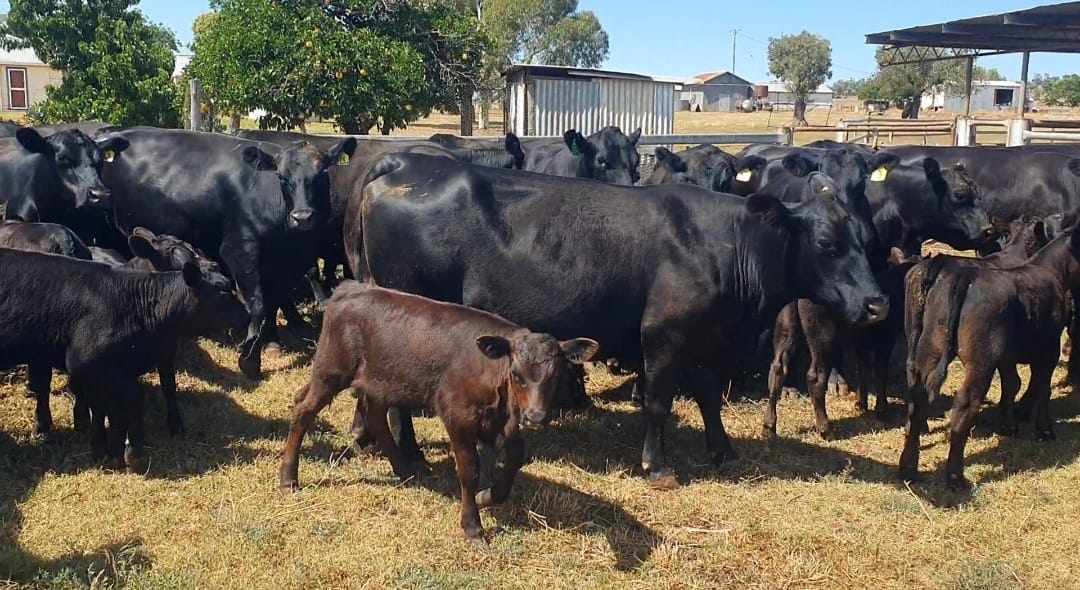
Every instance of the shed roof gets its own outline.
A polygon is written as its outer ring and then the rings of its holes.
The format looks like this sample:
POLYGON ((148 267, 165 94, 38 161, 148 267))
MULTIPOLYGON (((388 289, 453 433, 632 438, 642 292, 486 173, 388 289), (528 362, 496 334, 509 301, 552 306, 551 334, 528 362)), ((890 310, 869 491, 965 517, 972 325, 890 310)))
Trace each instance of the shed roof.
MULTIPOLYGON (((869 34, 865 35, 866 43, 885 45, 890 48, 923 47, 964 52, 953 55, 990 55, 1021 52, 1047 52, 1080 53, 1080 2, 1066 2, 1012 12, 971 18, 869 34)), ((920 59, 950 57, 946 55, 914 56, 920 59)), ((912 61, 910 56, 903 56, 903 60, 912 61)), ((906 62, 893 60, 894 64, 906 62)))
MULTIPOLYGON (((790 92, 787 83, 778 82, 761 83, 767 86, 769 92, 790 92)), ((825 84, 821 84, 813 91, 814 93, 829 94, 834 92, 832 88, 825 84)))
POLYGON ((722 76, 729 75, 737 79, 742 83, 749 85, 753 85, 751 82, 729 71, 721 71, 715 72, 702 73, 687 81, 684 84, 699 85, 707 84, 711 81, 722 76))
POLYGON ((591 78, 603 78, 648 81, 667 84, 677 84, 671 79, 659 79, 644 74, 585 68, 551 65, 514 64, 501 74, 506 77, 519 72, 523 72, 527 75, 535 75, 549 77, 586 79, 591 78))
POLYGON ((18 49, 13 49, 9 50, 0 48, 0 64, 7 65, 18 65, 37 66, 46 65, 37 56, 32 48, 18 49))

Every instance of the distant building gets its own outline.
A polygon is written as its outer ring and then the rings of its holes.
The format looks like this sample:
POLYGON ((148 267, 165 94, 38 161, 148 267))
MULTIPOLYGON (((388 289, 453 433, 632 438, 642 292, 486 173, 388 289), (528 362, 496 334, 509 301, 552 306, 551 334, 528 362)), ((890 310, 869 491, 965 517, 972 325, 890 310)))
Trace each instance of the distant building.
POLYGON ((62 81, 62 73, 51 68, 39 59, 32 49, 22 49, 6 50, 0 49, 0 118, 22 120, 31 105, 46 99, 46 87, 50 85, 58 86, 62 81))
MULTIPOLYGON (((786 83, 778 82, 770 82, 766 85, 768 89, 768 101, 774 108, 783 110, 792 109, 796 98, 786 83)), ((807 96, 807 108, 822 107, 832 107, 834 95, 833 89, 823 83, 807 96)))
MULTIPOLYGON (((996 81, 976 81, 972 83, 971 112, 986 112, 1000 110, 1012 110, 1016 108, 1015 102, 1019 96, 1021 84, 1017 82, 1000 80, 996 81)), ((941 88, 936 88, 931 92, 927 92, 922 95, 920 109, 925 110, 942 110, 963 113, 965 109, 965 97, 962 91, 950 93, 941 88)))
POLYGON ((695 112, 733 112, 745 100, 754 96, 754 84, 728 71, 701 74, 683 84, 683 89, 678 101, 677 110, 687 110, 695 112))
POLYGON ((628 133, 639 127, 645 135, 672 134, 674 113, 674 97, 677 85, 675 81, 640 74, 574 67, 518 64, 503 72, 507 85, 507 104, 506 131, 525 136, 560 136, 566 129, 575 129, 588 136, 606 126, 615 125, 628 133))

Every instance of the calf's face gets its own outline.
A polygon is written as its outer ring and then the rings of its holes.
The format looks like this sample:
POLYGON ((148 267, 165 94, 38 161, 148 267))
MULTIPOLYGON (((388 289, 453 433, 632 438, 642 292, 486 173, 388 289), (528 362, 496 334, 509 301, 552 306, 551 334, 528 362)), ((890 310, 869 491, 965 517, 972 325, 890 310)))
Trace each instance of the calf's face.
POLYGON ((142 227, 136 227, 128 240, 129 247, 134 255, 149 262, 155 271, 161 272, 182 270, 188 264, 195 264, 200 272, 202 281, 218 289, 227 290, 231 288, 232 282, 221 270, 217 262, 210 259, 190 244, 171 235, 155 233, 142 227))
POLYGON ((62 131, 44 138, 32 128, 23 128, 17 132, 16 139, 27 150, 45 157, 49 161, 66 193, 72 196, 71 205, 77 208, 87 204, 106 200, 110 195, 109 189, 102 183, 100 175, 104 163, 113 159, 119 153, 128 148, 129 142, 121 137, 109 137, 96 142, 78 130, 62 131))
POLYGON ((545 424, 550 421, 558 384, 568 382, 563 377, 565 372, 571 371, 569 364, 581 364, 590 360, 600 346, 593 340, 581 338, 561 342, 546 334, 524 332, 509 338, 491 335, 478 337, 476 341, 478 347, 484 355, 493 360, 509 358, 509 373, 506 377, 508 391, 524 422, 535 424, 545 424))
POLYGON ((242 153, 245 162, 257 170, 274 171, 277 175, 282 195, 288 209, 288 228, 302 231, 312 230, 330 211, 329 168, 335 165, 346 165, 356 149, 357 142, 353 137, 337 143, 327 152, 323 152, 308 142, 300 142, 285 148, 277 154, 270 154, 255 146, 247 146, 242 153))

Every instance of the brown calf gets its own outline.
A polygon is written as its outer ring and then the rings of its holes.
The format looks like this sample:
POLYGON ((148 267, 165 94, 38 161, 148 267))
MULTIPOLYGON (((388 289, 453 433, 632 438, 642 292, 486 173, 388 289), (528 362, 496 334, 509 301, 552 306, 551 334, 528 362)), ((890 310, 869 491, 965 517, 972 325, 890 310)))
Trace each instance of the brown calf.
POLYGON ((513 480, 524 461, 524 446, 519 423, 547 423, 560 374, 590 359, 598 349, 597 342, 582 338, 560 342, 549 335, 532 332, 486 312, 347 280, 336 290, 327 305, 313 365, 312 379, 296 394, 293 420, 280 469, 280 487, 284 492, 298 488, 298 454, 303 437, 317 414, 339 391, 351 387, 358 397, 358 405, 381 452, 389 459, 395 473, 404 481, 414 477, 416 472, 394 442, 386 420, 387 408, 397 407, 408 410, 428 409, 438 414, 448 431, 462 493, 461 525, 470 541, 483 542, 478 508, 500 503, 508 498, 513 480), (492 488, 478 492, 478 441, 505 451, 505 464, 497 469, 492 488))
POLYGON ((1021 384, 1015 365, 1030 364, 1032 376, 1021 404, 1031 403, 1036 437, 1045 440, 1055 438, 1048 413, 1051 376, 1059 357, 1061 334, 1067 319, 1066 290, 1080 287, 1080 234, 1074 231, 1069 235, 1058 236, 1022 265, 1008 268, 961 267, 947 273, 936 272, 950 261, 933 259, 917 266, 908 276, 908 293, 922 288, 913 284, 937 275, 920 306, 922 310, 921 329, 915 339, 909 331, 909 343, 914 349, 908 354, 909 412, 905 445, 900 461, 900 475, 908 480, 918 474, 919 436, 925 430, 928 401, 940 391, 950 361, 957 355, 964 365, 965 378, 955 397, 949 423, 950 450, 946 466, 946 484, 951 487, 967 487, 963 473, 965 444, 995 370, 1001 375, 1001 433, 1015 435, 1014 400, 1021 384))

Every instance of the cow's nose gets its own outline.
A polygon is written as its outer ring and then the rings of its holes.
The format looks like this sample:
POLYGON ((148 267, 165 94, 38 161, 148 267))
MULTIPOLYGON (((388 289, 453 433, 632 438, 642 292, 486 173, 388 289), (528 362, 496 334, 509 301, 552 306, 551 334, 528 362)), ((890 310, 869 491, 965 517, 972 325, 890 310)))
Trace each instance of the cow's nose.
POLYGON ((297 226, 303 229, 305 229, 311 226, 314 218, 313 211, 308 209, 296 210, 291 213, 291 217, 297 226))
POLYGON ((865 310, 866 321, 871 323, 881 321, 885 319, 889 312, 889 305, 888 300, 883 297, 878 297, 870 300, 867 304, 865 310))
POLYGON ((533 408, 529 408, 524 411, 524 418, 527 423, 539 425, 544 424, 549 420, 548 412, 545 410, 533 408))

